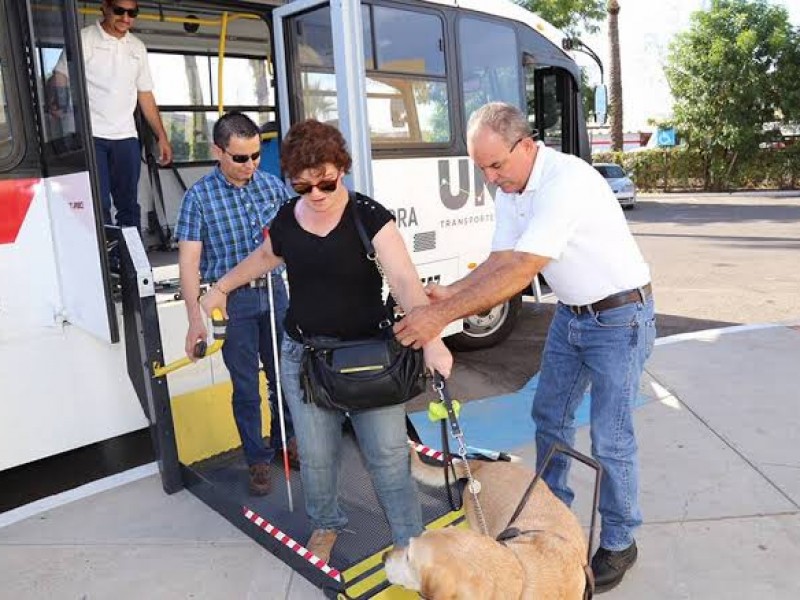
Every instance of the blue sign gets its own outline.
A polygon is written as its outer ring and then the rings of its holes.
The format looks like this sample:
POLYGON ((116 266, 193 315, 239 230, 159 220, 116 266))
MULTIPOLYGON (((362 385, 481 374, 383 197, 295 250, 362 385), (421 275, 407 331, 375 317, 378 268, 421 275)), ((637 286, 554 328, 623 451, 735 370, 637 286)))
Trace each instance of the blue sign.
POLYGON ((660 127, 657 131, 656 138, 657 146, 662 147, 670 147, 676 145, 676 133, 674 128, 666 128, 662 129, 660 127))

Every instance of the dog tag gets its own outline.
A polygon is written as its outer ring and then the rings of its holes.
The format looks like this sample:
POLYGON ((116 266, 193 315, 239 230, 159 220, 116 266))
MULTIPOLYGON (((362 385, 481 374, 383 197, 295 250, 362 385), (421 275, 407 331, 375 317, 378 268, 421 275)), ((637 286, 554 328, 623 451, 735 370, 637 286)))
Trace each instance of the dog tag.
POLYGON ((480 493, 481 489, 481 484, 478 480, 474 479, 469 483, 469 487, 470 493, 471 493, 476 495, 480 493))

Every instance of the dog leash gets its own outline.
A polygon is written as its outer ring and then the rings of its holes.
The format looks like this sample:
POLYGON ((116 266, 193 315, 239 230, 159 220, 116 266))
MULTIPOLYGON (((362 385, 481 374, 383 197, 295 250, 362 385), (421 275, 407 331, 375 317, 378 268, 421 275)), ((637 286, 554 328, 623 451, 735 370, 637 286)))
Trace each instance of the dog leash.
MULTIPOLYGON (((445 384, 445 380, 438 372, 434 372, 433 388, 446 410, 451 432, 458 445, 458 454, 465 467, 467 475, 467 488, 472 496, 480 528, 482 534, 489 535, 484 515, 479 501, 478 494, 480 490, 480 484, 473 477, 467 457, 468 452, 463 433, 460 427, 453 405, 453 401, 445 384)), ((446 451, 445 470, 451 463, 451 455, 447 447, 446 451)))

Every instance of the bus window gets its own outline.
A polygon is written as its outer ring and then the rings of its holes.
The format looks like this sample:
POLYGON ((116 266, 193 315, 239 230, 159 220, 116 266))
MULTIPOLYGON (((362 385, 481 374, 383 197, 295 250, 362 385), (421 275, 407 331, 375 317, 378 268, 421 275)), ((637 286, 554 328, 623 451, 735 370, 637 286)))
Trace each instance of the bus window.
POLYGON ((471 17, 462 17, 459 22, 459 43, 461 60, 464 115, 466 122, 476 109, 489 102, 498 101, 506 102, 521 107, 520 92, 519 53, 514 29, 510 26, 471 17))
MULTIPOLYGON (((442 20, 436 15, 374 6, 374 25, 371 7, 362 4, 362 19, 364 31, 367 103, 371 141, 375 149, 428 144, 448 144, 451 138, 444 53, 444 30, 442 20), (373 31, 380 42, 373 44, 373 31)), ((330 27, 330 9, 325 7, 296 17, 293 31, 296 53, 295 60, 299 67, 295 85, 299 86, 301 102, 298 108, 298 119, 312 118, 336 125, 338 118, 336 80, 333 71, 333 45, 330 27)))
POLYGON ((538 133, 538 138, 544 142, 546 146, 565 152, 570 152, 569 133, 566 125, 568 121, 568 101, 571 84, 571 79, 565 71, 552 67, 537 67, 533 64, 526 64, 525 68, 526 88, 526 101, 531 125, 538 133))
MULTIPOLYGON (((294 29, 293 33, 298 55, 295 59, 301 66, 327 70, 333 72, 333 43, 330 22, 330 7, 323 7, 298 16, 293 19, 294 29)), ((363 41, 365 65, 367 69, 373 68, 372 30, 367 6, 362 6, 362 21, 364 29, 363 41)))
POLYGON ((158 102, 162 119, 174 151, 174 162, 179 166, 188 166, 193 163, 214 161, 211 152, 213 127, 218 117, 220 104, 223 111, 237 110, 246 114, 262 127, 276 120, 274 87, 270 61, 271 41, 267 24, 257 15, 229 12, 221 82, 220 77, 218 48, 222 22, 221 16, 211 11, 205 15, 199 32, 186 30, 184 25, 192 21, 186 10, 176 7, 166 15, 178 25, 167 22, 147 21, 147 28, 138 33, 148 48, 149 59, 154 86, 153 92, 158 102))
POLYGON ((371 139, 376 149, 393 147, 397 145, 448 144, 451 138, 444 51, 444 29, 442 19, 434 14, 376 6, 373 7, 375 36, 380 42, 375 44, 377 69, 367 72, 368 115, 371 139))
POLYGON ((38 3, 33 10, 33 26, 35 39, 36 53, 34 58, 40 97, 45 100, 40 106, 40 114, 43 125, 43 136, 49 151, 59 155, 83 149, 82 137, 76 117, 79 113, 74 99, 79 97, 78 77, 79 67, 75 62, 80 59, 74 51, 64 51, 64 40, 68 38, 66 21, 61 13, 61 2, 50 1, 38 3))
MULTIPOLYGON (((274 90, 271 86, 268 61, 263 58, 237 57, 226 56, 224 60, 223 93, 223 103, 227 106, 262 106, 275 104, 274 90)), ((215 104, 219 99, 218 78, 214 77, 212 81, 212 97, 215 104)), ((211 57, 211 68, 213 73, 217 73, 218 67, 218 57, 211 57)))
POLYGON ((440 18, 434 15, 378 6, 374 6, 375 38, 381 41, 376 45, 377 69, 381 71, 401 72, 424 75, 445 76, 443 24, 440 18))
MULTIPOLYGON (((218 56, 205 55, 171 54, 152 50, 149 55, 154 85, 154 93, 159 102, 163 122, 173 148, 175 162, 181 163, 211 160, 212 129, 218 117, 219 90, 218 77, 218 56)), ((236 108, 254 119, 256 123, 263 124, 275 121, 274 100, 274 90, 268 70, 268 59, 263 57, 244 57, 226 56, 224 60, 223 79, 223 106, 236 108)))
POLYGON ((212 106, 212 101, 208 56, 201 56, 182 54, 170 54, 156 51, 151 49, 149 53, 149 62, 154 84, 154 94, 160 105, 181 105, 212 106))
POLYGON ((4 51, 0 59, 0 166, 5 167, 7 162, 12 156, 14 149, 14 132, 9 109, 9 99, 6 93, 6 79, 8 75, 7 69, 3 68, 3 64, 9 64, 4 51))

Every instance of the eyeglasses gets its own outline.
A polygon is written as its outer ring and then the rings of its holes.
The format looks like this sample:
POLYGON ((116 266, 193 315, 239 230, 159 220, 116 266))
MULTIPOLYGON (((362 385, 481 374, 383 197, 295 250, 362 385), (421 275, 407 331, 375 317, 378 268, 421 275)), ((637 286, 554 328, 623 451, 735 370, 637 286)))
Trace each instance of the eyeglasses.
POLYGON ((486 167, 482 167, 482 170, 489 169, 496 171, 500 170, 505 164, 510 156, 515 150, 518 145, 525 139, 532 136, 523 136, 515 141, 511 146, 508 151, 506 158, 496 162, 486 167))
POLYGON ((244 164, 251 160, 255 162, 260 158, 261 151, 255 152, 251 154, 233 154, 224 149, 224 152, 230 156, 233 162, 240 164, 244 164))
POLYGON ((512 154, 520 142, 530 136, 523 136, 513 143, 508 152, 509 155, 512 154))
POLYGON ((321 180, 315 184, 312 184, 304 182, 292 182, 293 189, 300 195, 304 195, 310 193, 315 188, 324 193, 330 193, 336 190, 338 186, 339 180, 338 176, 334 179, 325 179, 321 180))
POLYGON ((126 14, 131 18, 134 19, 138 16, 139 12, 139 8, 127 9, 116 5, 112 5, 111 9, 114 15, 118 16, 122 16, 126 14))

